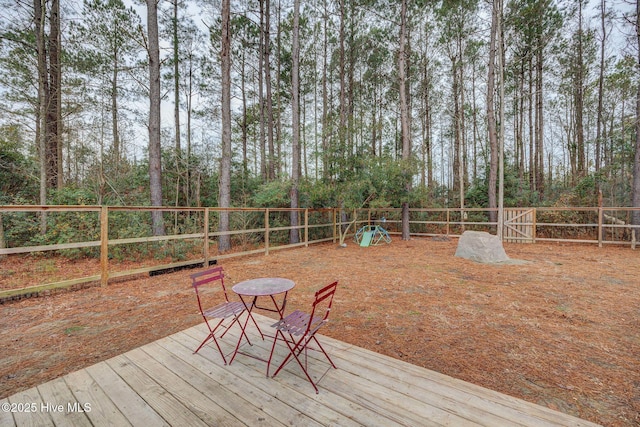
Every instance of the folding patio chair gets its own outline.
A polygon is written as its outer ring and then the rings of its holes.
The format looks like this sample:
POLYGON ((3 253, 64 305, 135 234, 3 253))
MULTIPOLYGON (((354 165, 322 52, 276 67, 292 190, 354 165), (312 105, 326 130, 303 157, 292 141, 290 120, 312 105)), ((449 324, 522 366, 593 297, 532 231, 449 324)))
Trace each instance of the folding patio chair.
MULTIPOLYGON (((213 268, 190 275, 196 293, 199 309, 210 332, 194 352, 195 355, 205 344, 212 340, 216 344, 225 365, 228 363, 215 335, 219 328, 223 328, 226 330, 217 338, 222 338, 233 324, 237 323, 240 328, 239 317, 246 309, 245 305, 240 301, 231 302, 228 297, 224 283, 224 274, 222 266, 213 268), (215 292, 217 297, 220 288, 224 297, 225 301, 207 309, 205 304, 209 302, 211 295, 214 291, 212 289, 206 290, 203 285, 215 286, 217 288, 215 292), (227 325, 223 324, 225 320, 233 317, 233 320, 227 325)), ((242 332, 251 346, 247 335, 242 332)))
POLYGON ((337 368, 316 337, 317 331, 327 323, 338 281, 324 287, 315 293, 315 297, 310 314, 297 310, 272 325, 276 331, 267 369, 267 376, 277 341, 282 338, 290 351, 273 375, 274 378, 290 360, 293 356, 318 394, 318 387, 309 374, 307 366, 307 349, 320 350, 325 356, 333 368, 337 368), (304 364, 300 359, 300 355, 304 350, 304 364), (308 346, 313 341, 319 349, 308 346))

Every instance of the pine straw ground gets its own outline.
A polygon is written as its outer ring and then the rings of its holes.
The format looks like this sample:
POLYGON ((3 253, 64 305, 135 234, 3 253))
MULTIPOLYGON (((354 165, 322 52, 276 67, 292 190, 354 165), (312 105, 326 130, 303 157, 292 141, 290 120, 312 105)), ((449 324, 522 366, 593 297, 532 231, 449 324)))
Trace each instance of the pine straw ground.
MULTIPOLYGON (((228 285, 259 276, 284 276, 296 281, 287 310, 308 307, 313 291, 332 280, 340 281, 330 325, 324 334, 452 376, 608 426, 640 425, 640 252, 628 248, 546 244, 504 244, 510 258, 531 261, 522 265, 485 265, 454 257, 457 241, 412 240, 403 242, 396 238, 390 245, 362 248, 350 242, 346 249, 329 244, 223 261, 228 285)), ((0 398, 108 358, 200 322, 187 271, 129 280, 96 287, 0 304, 0 398)), ((3 259, 0 285, 28 270, 28 257, 3 259)), ((80 260, 72 268, 83 268, 80 260)))

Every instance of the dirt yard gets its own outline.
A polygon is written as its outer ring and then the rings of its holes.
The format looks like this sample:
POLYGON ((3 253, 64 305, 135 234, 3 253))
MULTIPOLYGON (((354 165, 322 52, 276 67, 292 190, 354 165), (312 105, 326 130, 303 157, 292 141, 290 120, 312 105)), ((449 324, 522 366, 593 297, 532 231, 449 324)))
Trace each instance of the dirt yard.
MULTIPOLYGON (((295 280, 287 311, 308 306, 314 290, 336 279, 340 282, 332 316, 332 324, 323 331, 327 335, 473 383, 608 426, 640 425, 640 251, 628 248, 546 244, 504 244, 509 257, 530 262, 522 265, 485 265, 454 257, 457 241, 420 240, 400 241, 397 237, 390 245, 362 248, 350 242, 346 249, 330 244, 223 261, 228 284, 260 276, 282 276, 295 280)), ((111 283, 106 288, 96 287, 0 304, 0 398, 108 358, 201 322, 187 271, 111 283)), ((0 262, 2 272, 12 272, 13 282, 30 263, 27 257, 11 257, 0 262)), ((67 268, 83 269, 82 262, 76 262, 67 268)), ((55 262, 48 273, 55 275, 55 262)))

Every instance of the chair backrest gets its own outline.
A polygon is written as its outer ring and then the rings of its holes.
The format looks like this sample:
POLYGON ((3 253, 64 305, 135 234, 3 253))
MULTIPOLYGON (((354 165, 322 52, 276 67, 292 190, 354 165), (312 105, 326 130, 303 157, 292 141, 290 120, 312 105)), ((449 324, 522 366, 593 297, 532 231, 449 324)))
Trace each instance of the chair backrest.
POLYGON ((192 281, 192 285, 194 288, 200 304, 200 286, 207 284, 211 284, 215 282, 219 282, 223 292, 225 300, 228 302, 229 300, 227 295, 226 288, 224 282, 224 274, 222 265, 212 268, 196 273, 189 275, 192 281))
POLYGON ((315 293, 315 297, 312 308, 311 319, 312 319, 307 328, 308 333, 311 329, 314 333, 321 326, 326 323, 331 310, 334 296, 339 281, 335 281, 319 290, 315 293))

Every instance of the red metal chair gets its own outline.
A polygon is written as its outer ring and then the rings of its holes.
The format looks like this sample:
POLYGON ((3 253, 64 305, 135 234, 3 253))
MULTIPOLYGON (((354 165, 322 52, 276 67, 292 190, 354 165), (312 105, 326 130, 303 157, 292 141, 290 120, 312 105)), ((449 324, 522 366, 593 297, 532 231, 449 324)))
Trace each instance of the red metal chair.
MULTIPOLYGON (((228 363, 215 335, 219 328, 223 328, 226 330, 217 338, 222 338, 233 324, 237 323, 240 328, 239 317, 246 309, 245 305, 240 301, 233 302, 229 300, 224 283, 224 274, 222 266, 213 268, 190 275, 197 299, 199 309, 210 332, 194 352, 195 355, 205 344, 212 340, 216 344, 225 365, 228 363), (210 302, 213 290, 205 290, 202 285, 211 285, 220 286, 224 297, 224 302, 220 303, 208 308, 206 304, 210 302), (230 324, 226 325, 223 324, 225 320, 234 317, 230 324)), ((250 344, 249 340, 244 331, 242 333, 250 344)), ((218 294, 220 287, 214 292, 218 294)), ((217 297, 217 302, 221 299, 217 297)))
POLYGON ((307 350, 309 349, 321 351, 325 356, 333 368, 337 369, 335 365, 316 337, 317 331, 327 323, 338 281, 324 287, 315 293, 315 297, 310 314, 297 310, 272 325, 276 331, 267 369, 267 376, 277 341, 281 339, 286 343, 289 353, 272 376, 275 377, 290 360, 293 356, 318 394, 318 388, 308 372, 307 365, 307 350), (308 346, 312 341, 317 345, 318 349, 308 346), (304 350, 304 365, 299 357, 304 350))

